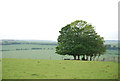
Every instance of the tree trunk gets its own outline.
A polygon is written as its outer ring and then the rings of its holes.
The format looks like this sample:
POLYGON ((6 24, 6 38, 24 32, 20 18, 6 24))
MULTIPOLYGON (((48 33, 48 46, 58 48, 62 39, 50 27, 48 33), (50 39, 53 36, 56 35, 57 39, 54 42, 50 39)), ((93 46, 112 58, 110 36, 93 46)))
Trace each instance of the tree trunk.
POLYGON ((90 55, 90 61, 92 61, 92 57, 90 55))
POLYGON ((88 55, 86 58, 86 61, 88 61, 88 55))
POLYGON ((95 60, 96 56, 94 56, 93 61, 95 60))
POLYGON ((80 56, 78 54, 78 60, 80 60, 80 56))
POLYGON ((85 60, 85 56, 83 54, 82 60, 84 61, 85 60))
POLYGON ((93 62, 95 60, 94 56, 93 58, 93 62))
POLYGON ((97 62, 99 60, 99 56, 98 55, 97 62))
POLYGON ((93 58, 93 62, 95 59, 96 58, 93 58))
POLYGON ((74 60, 76 60, 76 56, 74 56, 74 60))

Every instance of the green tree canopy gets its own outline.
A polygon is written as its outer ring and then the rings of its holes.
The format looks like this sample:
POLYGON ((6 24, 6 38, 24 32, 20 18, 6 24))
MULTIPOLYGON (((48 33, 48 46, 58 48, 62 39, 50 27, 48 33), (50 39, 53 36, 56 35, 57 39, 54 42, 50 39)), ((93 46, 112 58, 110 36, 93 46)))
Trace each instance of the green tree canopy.
POLYGON ((90 57, 90 61, 94 55, 95 58, 98 55, 99 56, 104 53, 106 49, 104 43, 104 38, 99 35, 95 32, 94 27, 86 22, 86 21, 81 20, 77 20, 73 22, 72 23, 67 25, 60 30, 62 31, 59 31, 60 35, 58 37, 58 46, 56 48, 56 53, 60 54, 61 55, 70 55, 74 56, 74 58, 75 60, 77 55, 79 60, 81 55, 84 59, 86 55, 88 57, 90 57))

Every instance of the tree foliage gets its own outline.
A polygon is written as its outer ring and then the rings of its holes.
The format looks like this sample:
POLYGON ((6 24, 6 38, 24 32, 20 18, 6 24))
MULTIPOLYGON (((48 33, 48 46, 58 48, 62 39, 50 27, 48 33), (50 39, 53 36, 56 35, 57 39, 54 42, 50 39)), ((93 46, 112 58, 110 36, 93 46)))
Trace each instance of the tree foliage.
POLYGON ((92 59, 93 55, 95 59, 96 56, 99 56, 105 52, 106 48, 104 44, 104 38, 99 35, 95 32, 94 27, 90 24, 89 24, 85 21, 81 20, 77 20, 73 22, 72 23, 67 25, 60 30, 62 31, 59 31, 60 35, 58 37, 58 46, 56 48, 56 53, 57 53, 61 55, 70 55, 74 56, 74 58, 75 60, 77 55, 78 56, 78 60, 80 59, 80 55, 84 60, 86 55, 87 61, 89 56, 91 61, 92 59))

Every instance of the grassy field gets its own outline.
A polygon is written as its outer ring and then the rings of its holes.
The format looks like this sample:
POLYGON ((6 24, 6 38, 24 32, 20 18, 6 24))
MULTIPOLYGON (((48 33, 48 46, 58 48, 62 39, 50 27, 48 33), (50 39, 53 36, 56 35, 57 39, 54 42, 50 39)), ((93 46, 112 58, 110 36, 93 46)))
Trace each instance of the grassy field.
MULTIPOLYGON (((10 50, 8 51, 2 51, 2 57, 5 58, 23 58, 38 59, 49 59, 58 60, 62 60, 63 58, 64 57, 55 53, 55 49, 56 45, 37 45, 25 44, 21 44, 19 45, 4 45, 2 46, 2 50, 10 50), (32 50, 32 48, 43 48, 39 50, 32 50), (29 49, 27 50, 15 50, 17 49, 29 49)), ((65 59, 66 57, 69 58, 74 58, 71 56, 64 56, 65 59)))
POLYGON ((35 44, 37 45, 27 44, 17 44, 13 45, 2 45, 2 48, 3 50, 16 51, 16 49, 22 49, 20 48, 25 49, 31 50, 33 48, 45 48, 45 50, 48 50, 49 47, 49 49, 54 48, 55 50, 56 45, 39 45, 35 44))
POLYGON ((49 60, 31 59, 23 59, 3 58, 2 63, 2 78, 5 79, 117 79, 118 77, 118 63, 113 62, 109 62, 91 61, 83 61, 65 60, 49 60))
MULTIPOLYGON (((2 51, 2 57, 5 58, 25 58, 29 59, 27 58, 34 59, 48 59, 57 60, 61 60, 65 58, 68 58, 73 59, 73 56, 69 56, 65 55, 67 56, 62 56, 55 53, 56 52, 55 49, 56 45, 39 45, 25 44, 21 44, 17 45, 4 45, 2 46, 2 50, 10 50, 8 51, 2 51), (36 50, 38 49, 35 50, 32 50, 32 48, 43 48, 41 49, 36 50), (28 49, 26 50, 15 50, 17 49, 28 49)), ((118 55, 118 50, 107 50, 105 54, 100 56, 99 60, 102 60, 104 58, 110 59, 111 60, 115 60, 112 58, 114 57, 116 58, 115 61, 117 61, 118 55)))
MULTIPOLYGON (((59 55, 55 53, 55 47, 58 45, 42 45, 38 42, 34 42, 36 43, 34 44, 20 44, 6 45, 2 45, 2 49, 3 51, 0 51, 1 52, 2 52, 2 59, 3 57, 2 64, 2 70, 0 70, 1 73, 2 71, 2 78, 5 79, 117 79, 118 77, 118 62, 117 64, 118 58, 118 50, 107 50, 105 54, 100 56, 99 61, 83 61, 65 60, 62 59, 66 58, 73 59, 73 56, 67 56, 69 55, 63 56, 59 55), (101 60, 106 57, 107 61, 112 61, 110 62, 102 62, 101 60), (34 48, 39 48, 37 49, 32 49, 34 48), (39 44, 35 44, 37 43, 39 44)), ((111 45, 117 45, 116 43, 112 43, 110 42, 111 45)), ((28 43, 28 41, 25 42, 28 43)))
MULTIPOLYGON (((2 78, 2 59, 0 57, 0 81, 2 78)), ((0 53, 0 55, 1 55, 1 54, 0 53)))

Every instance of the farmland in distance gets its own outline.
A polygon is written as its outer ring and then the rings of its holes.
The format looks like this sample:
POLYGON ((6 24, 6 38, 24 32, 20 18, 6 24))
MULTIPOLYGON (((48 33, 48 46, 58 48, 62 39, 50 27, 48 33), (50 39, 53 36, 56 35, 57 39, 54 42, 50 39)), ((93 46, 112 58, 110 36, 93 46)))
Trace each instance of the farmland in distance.
MULTIPOLYGON (((66 58, 73 59, 73 56, 64 55, 66 56, 64 56, 56 54, 55 48, 57 45, 57 43, 56 42, 52 42, 46 41, 48 42, 44 41, 46 42, 41 41, 43 42, 37 41, 15 41, 11 40, 13 41, 3 41, 2 50, 1 49, 2 53, 2 58, 22 58, 37 59, 43 59, 58 60, 62 60, 66 58)), ((118 45, 117 41, 107 41, 106 40, 105 45, 111 45, 111 48, 115 46, 117 48, 115 49, 107 49, 105 53, 106 54, 101 55, 99 59, 98 60, 102 60, 104 58, 108 59, 106 60, 118 61, 118 45)), ((96 59, 97 60, 97 56, 96 59)))

